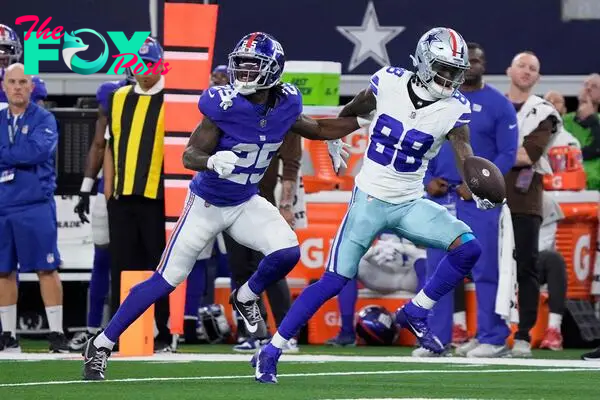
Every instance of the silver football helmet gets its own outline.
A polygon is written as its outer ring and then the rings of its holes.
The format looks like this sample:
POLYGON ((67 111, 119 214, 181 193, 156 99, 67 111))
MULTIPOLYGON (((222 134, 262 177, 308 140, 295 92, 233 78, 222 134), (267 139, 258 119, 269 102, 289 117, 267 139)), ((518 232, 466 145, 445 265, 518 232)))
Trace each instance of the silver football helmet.
POLYGON ((428 31, 419 39, 414 56, 411 56, 414 65, 417 69, 416 74, 431 94, 437 98, 444 98, 452 96, 457 88, 464 82, 465 71, 470 67, 467 44, 459 33, 449 28, 439 27, 428 31))

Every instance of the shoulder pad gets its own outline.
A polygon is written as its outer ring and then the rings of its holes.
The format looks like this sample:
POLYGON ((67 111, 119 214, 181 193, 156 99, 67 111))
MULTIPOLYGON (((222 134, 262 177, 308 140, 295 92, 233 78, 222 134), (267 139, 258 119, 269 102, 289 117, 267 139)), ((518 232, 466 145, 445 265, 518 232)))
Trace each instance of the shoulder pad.
POLYGON ((380 85, 388 79, 393 78, 395 79, 403 77, 408 71, 404 69, 399 67, 389 66, 385 66, 379 70, 372 75, 370 79, 370 87, 373 93, 376 95, 378 94, 380 85))
POLYGON ((232 107, 237 95, 232 86, 228 85, 222 86, 214 86, 203 92, 199 99, 198 106, 199 110, 206 116, 213 120, 218 119, 220 115, 228 109, 232 107))
POLYGON ((470 103, 469 101, 460 91, 456 90, 452 96, 452 97, 458 101, 458 103, 468 110, 470 113, 470 103))
POLYGON ((282 93, 286 96, 287 101, 288 101, 292 104, 299 106, 299 113, 303 112, 302 111, 302 94, 301 90, 294 85, 289 83, 282 83, 281 88, 282 93))
POLYGON ((109 106, 108 105, 108 101, 111 93, 120 88, 120 87, 127 86, 120 81, 113 81, 109 82, 106 82, 100 85, 96 93, 96 99, 101 106, 105 109, 103 110, 108 110, 109 106))

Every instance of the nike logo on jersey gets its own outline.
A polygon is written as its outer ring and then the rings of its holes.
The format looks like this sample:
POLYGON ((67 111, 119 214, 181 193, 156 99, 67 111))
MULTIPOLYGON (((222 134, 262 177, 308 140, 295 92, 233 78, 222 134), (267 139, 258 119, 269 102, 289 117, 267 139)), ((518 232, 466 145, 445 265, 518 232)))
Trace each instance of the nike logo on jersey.
POLYGON ((513 129, 518 125, 516 124, 511 124, 513 125, 509 125, 509 129, 513 129))
POLYGON ((208 93, 211 98, 213 98, 216 96, 212 93, 213 92, 209 90, 208 93))

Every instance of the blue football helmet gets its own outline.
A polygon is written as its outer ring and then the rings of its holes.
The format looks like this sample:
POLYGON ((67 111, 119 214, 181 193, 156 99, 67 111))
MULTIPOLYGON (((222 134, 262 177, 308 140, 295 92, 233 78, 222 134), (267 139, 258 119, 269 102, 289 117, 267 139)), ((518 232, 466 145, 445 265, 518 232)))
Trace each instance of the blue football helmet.
POLYGON ((228 71, 230 84, 242 95, 248 95, 254 93, 258 90, 262 90, 270 88, 274 86, 279 82, 284 69, 285 57, 283 49, 280 43, 274 38, 268 34, 260 32, 256 32, 244 36, 237 44, 229 55, 228 71))
POLYGON ((21 42, 18 36, 14 30, 6 25, 0 23, 0 68, 4 68, 20 60, 23 50, 21 42))
POLYGON ((398 330, 394 322, 394 316, 383 307, 375 305, 370 305, 362 309, 359 313, 358 319, 356 323, 356 330, 357 334, 366 344, 378 346, 390 345, 394 344, 398 336, 398 330))

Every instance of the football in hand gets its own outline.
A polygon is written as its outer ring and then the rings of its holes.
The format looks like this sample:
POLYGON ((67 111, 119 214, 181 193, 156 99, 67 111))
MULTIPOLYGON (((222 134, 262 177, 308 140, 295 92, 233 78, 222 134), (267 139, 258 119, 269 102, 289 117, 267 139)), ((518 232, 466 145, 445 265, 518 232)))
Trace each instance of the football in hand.
POLYGON ((473 156, 468 158, 464 162, 464 175, 467 185, 473 194, 482 199, 486 199, 496 204, 502 203, 506 197, 506 190, 504 177, 499 169, 490 161, 481 157, 473 156))

